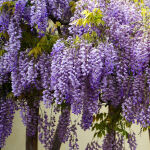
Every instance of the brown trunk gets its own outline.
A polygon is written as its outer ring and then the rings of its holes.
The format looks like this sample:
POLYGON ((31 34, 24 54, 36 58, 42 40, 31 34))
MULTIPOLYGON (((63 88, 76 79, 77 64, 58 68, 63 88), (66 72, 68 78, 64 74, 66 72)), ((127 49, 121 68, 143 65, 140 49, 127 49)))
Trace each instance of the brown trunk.
POLYGON ((52 148, 52 150, 60 150, 61 145, 61 141, 60 141, 58 133, 59 131, 58 125, 55 133, 54 140, 52 148))
POLYGON ((150 139, 150 129, 148 129, 149 135, 149 141, 150 139))
MULTIPOLYGON (((115 123, 113 120, 110 122, 109 131, 110 134, 112 134, 110 135, 114 137, 114 142, 116 139, 116 133, 114 129, 115 123)), ((113 106, 109 105, 108 112, 108 113, 110 116, 113 115, 111 116, 115 115, 115 108, 114 110, 113 106)), ((112 150, 115 150, 115 147, 112 147, 112 150)), ((113 143, 112 142, 112 144, 113 144, 113 143)))
MULTIPOLYGON (((38 120, 37 118, 36 124, 35 126, 35 121, 34 120, 34 124, 31 122, 28 124, 27 123, 26 130, 26 150, 38 150, 38 120), (30 131, 30 128, 33 124, 35 127, 36 128, 36 132, 35 135, 31 136, 30 137, 27 133, 29 128, 30 131)), ((30 107, 30 111, 32 111, 34 109, 36 113, 36 116, 40 115, 39 114, 39 108, 37 108, 39 107, 35 108, 32 103, 31 103, 27 105, 31 106, 30 107)))
POLYGON ((38 150, 38 135, 37 132, 35 136, 30 136, 26 135, 26 150, 38 150))

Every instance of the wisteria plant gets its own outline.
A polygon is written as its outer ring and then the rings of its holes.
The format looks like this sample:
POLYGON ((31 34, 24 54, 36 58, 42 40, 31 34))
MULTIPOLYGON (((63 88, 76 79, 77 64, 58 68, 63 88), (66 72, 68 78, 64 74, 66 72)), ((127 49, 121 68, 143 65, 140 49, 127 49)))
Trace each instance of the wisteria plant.
POLYGON ((86 150, 124 150, 125 140, 127 140, 130 150, 136 150, 137 145, 135 135, 130 129, 132 124, 139 124, 143 131, 150 128, 150 7, 149 2, 142 0, 1 0, 0 3, 0 148, 5 147, 6 138, 11 134, 14 115, 16 110, 20 111, 20 115, 26 128, 26 150, 37 150, 37 138, 41 142, 46 150, 59 150, 62 143, 69 141, 68 150, 76 150, 80 149, 78 144, 77 127, 79 126, 84 130, 91 130, 95 132, 93 140, 87 144, 86 150), (81 120, 71 120, 71 114, 77 115, 81 115, 81 120), (42 102, 49 111, 49 114, 41 110, 40 106, 42 102), (103 112, 101 107, 106 107, 109 112, 103 112), (98 144, 103 136, 103 145, 98 144), (56 115, 60 115, 57 123, 56 115))

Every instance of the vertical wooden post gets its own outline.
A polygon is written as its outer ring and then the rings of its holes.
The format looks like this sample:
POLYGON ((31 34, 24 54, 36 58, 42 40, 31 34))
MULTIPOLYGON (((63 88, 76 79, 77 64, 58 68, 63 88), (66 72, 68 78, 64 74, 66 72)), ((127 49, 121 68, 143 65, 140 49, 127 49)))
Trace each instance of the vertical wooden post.
POLYGON ((58 125, 55 133, 54 140, 52 148, 52 150, 60 150, 61 144, 61 142, 59 138, 59 133, 58 135, 59 131, 58 125))
POLYGON ((38 150, 38 131, 34 136, 30 136, 26 135, 26 150, 38 150))
MULTIPOLYGON (((113 120, 111 120, 109 128, 109 132, 108 130, 109 134, 112 134, 114 138, 114 142, 115 140, 115 138, 116 134, 114 130, 114 124, 113 120)), ((113 106, 109 105, 108 109, 108 113, 110 116, 114 115, 114 111, 113 106)), ((112 149, 113 150, 115 150, 113 146, 112 149)))
POLYGON ((150 129, 148 129, 149 135, 149 141, 150 139, 150 129))

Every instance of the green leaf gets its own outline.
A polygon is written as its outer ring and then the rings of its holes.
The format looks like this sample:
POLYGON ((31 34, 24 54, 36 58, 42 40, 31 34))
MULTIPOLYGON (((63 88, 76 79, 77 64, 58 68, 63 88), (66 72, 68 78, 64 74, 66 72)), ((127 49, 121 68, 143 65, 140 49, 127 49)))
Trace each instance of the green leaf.
POLYGON ((7 40, 8 42, 9 38, 8 32, 0 32, 0 37, 4 37, 5 39, 6 40, 7 40))
POLYGON ((93 12, 91 12, 86 15, 86 19, 90 21, 91 22, 93 22, 93 18, 94 18, 93 12))
POLYGON ((132 124, 132 123, 126 121, 125 126, 126 124, 126 127, 130 128, 132 124))
POLYGON ((85 10, 81 13, 86 17, 82 18, 81 18, 72 22, 73 25, 75 23, 77 27, 78 25, 81 26, 83 25, 85 28, 86 25, 91 23, 92 26, 93 24, 97 26, 101 25, 100 24, 104 26, 105 22, 102 20, 103 16, 102 12, 99 8, 95 8, 91 13, 89 10, 85 10))
POLYGON ((80 36, 79 38, 78 34, 74 40, 74 43, 75 45, 79 43, 80 43, 80 36))
POLYGON ((42 51, 40 47, 36 47, 32 49, 28 54, 30 57, 32 55, 36 58, 38 58, 36 57, 42 53, 42 51))
POLYGON ((87 15, 91 12, 88 10, 84 10, 81 14, 85 15, 87 18, 87 15))
POLYGON ((6 1, 8 2, 3 2, 2 7, 1 5, 0 10, 1 14, 5 9, 6 12, 10 12, 14 13, 15 8, 14 5, 15 7, 15 2, 13 1, 6 1))
POLYGON ((4 56, 3 55, 6 51, 2 49, 1 51, 0 49, 0 56, 4 56))
POLYGON ((58 27, 62 26, 61 25, 61 24, 58 20, 56 23, 57 28, 58 27))
POLYGON ((58 38, 58 36, 56 35, 47 35, 43 36, 37 43, 36 46, 32 49, 31 50, 28 54, 29 56, 33 55, 36 59, 37 57, 37 56, 42 54, 42 52, 45 52, 50 53, 52 49, 53 45, 54 45, 58 38))
POLYGON ((76 25, 77 27, 78 25, 81 26, 83 25, 83 19, 81 18, 82 19, 78 19, 76 25))
POLYGON ((143 132, 147 131, 148 128, 143 128, 143 132))
POLYGON ((94 133, 94 137, 96 137, 98 133, 96 133, 98 132, 94 133))
POLYGON ((13 92, 9 92, 6 97, 8 99, 14 99, 15 96, 14 96, 13 92))
POLYGON ((122 128, 116 127, 115 130, 116 131, 120 132, 122 135, 126 137, 127 140, 129 134, 126 130, 122 128))
POLYGON ((72 13, 74 13, 76 8, 76 2, 75 1, 71 1, 69 4, 69 6, 72 8, 70 9, 72 13))
POLYGON ((145 16, 147 11, 146 8, 141 8, 141 12, 143 15, 144 16, 145 16))
POLYGON ((99 132, 98 135, 99 139, 100 138, 103 136, 102 132, 99 132))
POLYGON ((86 20, 84 20, 82 24, 83 24, 83 27, 85 27, 89 22, 86 20))

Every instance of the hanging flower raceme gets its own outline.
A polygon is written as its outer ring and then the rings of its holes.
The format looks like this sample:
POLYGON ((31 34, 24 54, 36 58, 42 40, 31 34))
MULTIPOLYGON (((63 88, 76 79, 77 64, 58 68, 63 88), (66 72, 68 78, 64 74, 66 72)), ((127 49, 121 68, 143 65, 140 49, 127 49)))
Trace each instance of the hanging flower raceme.
POLYGON ((13 100, 10 99, 6 99, 2 97, 0 99, 0 148, 3 148, 5 144, 6 138, 11 134, 12 130, 12 126, 15 110, 16 106, 13 100))
POLYGON ((14 70, 16 71, 12 71, 12 73, 13 91, 16 96, 18 96, 22 93, 26 93, 31 91, 31 89, 42 90, 43 88, 43 98, 45 102, 45 104, 48 104, 45 99, 46 97, 46 92, 44 91, 48 90, 49 85, 48 78, 50 71, 51 70, 47 70, 48 66, 50 68, 49 64, 50 64, 48 55, 43 54, 43 55, 36 59, 34 58, 31 59, 28 55, 28 50, 25 52, 20 52, 19 57, 18 63, 18 67, 14 70))
POLYGON ((51 73, 51 58, 50 54, 45 54, 43 53, 39 58, 37 64, 37 68, 39 69, 41 81, 43 92, 43 101, 45 105, 45 107, 50 107, 53 102, 53 89, 51 87, 51 77, 50 79, 51 73))
POLYGON ((94 150, 92 149, 98 150, 102 148, 98 143, 99 142, 93 141, 90 143, 88 143, 86 148, 84 149, 87 150, 94 150))
MULTIPOLYGON (((114 131, 110 132, 112 133, 107 133, 105 137, 104 138, 103 144, 102 147, 103 150, 113 150, 111 149, 119 150, 123 150, 124 138, 123 136, 118 133, 117 132, 116 136, 114 131)), ((136 144, 135 143, 135 147, 131 141, 130 143, 129 143, 131 147, 135 149, 136 148, 136 144)))
POLYGON ((27 1, 25 0, 18 0, 15 5, 15 13, 14 11, 15 18, 18 22, 24 17, 25 9, 25 8, 27 1))
POLYGON ((44 0, 31 0, 31 5, 32 3, 30 14, 31 18, 31 22, 30 23, 32 28, 34 25, 37 25, 40 32, 46 32, 46 30, 48 22, 48 16, 47 12, 46 1, 44 0))
POLYGON ((39 136, 39 140, 41 143, 42 144, 43 144, 45 149, 48 150, 52 149, 53 138, 55 134, 56 123, 56 119, 55 116, 51 116, 50 118, 50 122, 48 116, 45 111, 43 118, 42 116, 41 116, 38 121, 38 128, 39 136))
MULTIPOLYGON (((93 121, 93 114, 100 113, 101 105, 105 104, 112 107, 120 116, 119 120, 123 116, 128 122, 137 123, 147 128, 150 124, 150 119, 149 115, 150 109, 149 103, 150 91, 150 48, 149 33, 142 28, 144 28, 143 19, 141 13, 134 3, 130 1, 118 0, 111 0, 107 2, 104 0, 80 0, 75 3, 71 0, 24 0, 12 1, 12 11, 8 12, 4 9, 0 15, 0 31, 8 34, 3 41, 4 35, 0 37, 0 48, 4 48, 4 52, 0 57, 0 87, 11 80, 11 89, 12 93, 23 101, 20 105, 22 119, 27 127, 27 135, 32 136, 36 133, 37 121, 39 124, 39 139, 46 149, 51 150, 56 137, 55 131, 58 131, 59 139, 62 143, 68 141, 70 150, 74 150, 79 149, 75 123, 71 126, 70 119, 70 109, 63 108, 63 104, 70 106, 73 113, 82 115, 80 125, 84 130, 89 129, 93 121), (73 37, 67 37, 59 39, 48 52, 43 50, 44 45, 49 39, 45 35, 43 39, 37 36, 47 34, 48 19, 50 18, 54 23, 64 25, 57 28, 59 32, 62 27, 67 28, 69 33, 73 37), (52 108, 54 103, 62 107, 62 114, 60 115, 58 129, 55 130, 56 123, 55 116, 51 116, 49 121, 47 113, 39 117, 37 111, 39 108, 39 103, 42 98, 46 107, 52 108), (32 97, 34 101, 38 97, 37 103, 30 103, 32 97), (30 55, 35 49, 36 57, 30 55), (27 39, 30 35, 31 42, 27 39), (99 12, 99 16, 95 15, 99 12), (73 23, 77 21, 77 25, 73 23), (75 6, 76 10, 73 10, 75 6), (97 23, 95 20, 99 20, 97 23)), ((11 132, 12 120, 14 112, 14 107, 13 102, 9 99, 4 98, 0 96, 0 147, 3 147, 5 139, 11 132)), ((103 144, 101 148, 95 141, 88 145, 86 149, 101 149, 105 150, 118 149, 123 149, 123 137, 118 134, 112 133, 106 133, 103 144)), ((131 149, 136 149, 135 137, 128 135, 128 141, 131 149)), ((2 2, 9 2, 6 0, 2 2)), ((110 114, 110 120, 112 119, 110 114)))
POLYGON ((62 20, 65 24, 65 21, 68 22, 70 18, 72 13, 71 14, 70 8, 70 4, 71 0, 63 0, 65 1, 57 0, 46 0, 48 13, 49 16, 53 16, 51 17, 54 18, 57 20, 62 20))
MULTIPOLYGON (((76 114, 83 112, 82 124, 81 126, 85 129, 89 128, 91 126, 93 113, 96 113, 98 109, 98 101, 100 84, 100 80, 103 76, 103 65, 104 65, 103 61, 104 57, 103 52, 101 52, 97 47, 97 49, 92 47, 92 45, 87 43, 86 41, 82 41, 78 46, 80 47, 69 47, 65 46, 63 42, 61 41, 57 41, 56 45, 54 45, 52 53, 51 76, 51 87, 53 88, 54 92, 55 101, 59 104, 61 104, 65 99, 66 103, 71 103, 72 112, 76 114), (90 116, 90 121, 89 119, 90 116)), ((73 41, 71 39, 68 43, 73 41)))
POLYGON ((0 85, 2 85, 2 84, 7 82, 9 79, 10 74, 8 70, 7 69, 6 67, 5 69, 5 65, 4 58, 2 57, 0 57, 0 85))
POLYGON ((29 136, 33 136, 37 133, 38 127, 37 129, 39 116, 38 110, 39 112, 39 102, 35 101, 34 101, 32 105, 29 98, 28 100, 24 101, 26 100, 22 100, 19 105, 20 105, 19 107, 20 111, 20 115, 22 119, 23 124, 25 125, 27 129, 26 130, 27 135, 29 136))
POLYGON ((150 112, 149 103, 149 99, 150 93, 148 80, 147 79, 149 78, 149 74, 147 74, 148 72, 142 75, 136 75, 138 76, 134 77, 134 81, 132 82, 132 86, 130 92, 130 96, 126 99, 125 100, 122 106, 123 110, 123 113, 127 121, 135 123, 136 120, 138 124, 139 123, 144 127, 146 127, 150 125, 149 110, 150 112))
POLYGON ((10 17, 9 14, 7 14, 3 12, 0 16, 0 32, 6 31, 7 30, 9 25, 9 20, 10 22, 9 17, 10 17))

